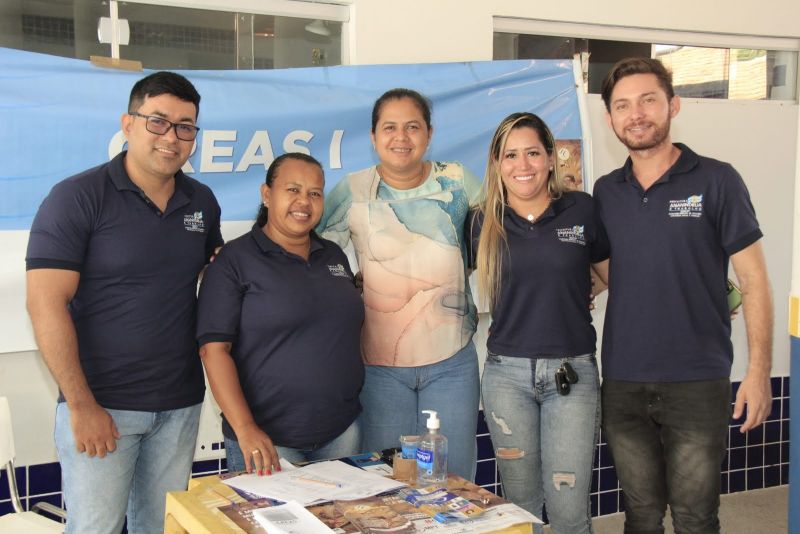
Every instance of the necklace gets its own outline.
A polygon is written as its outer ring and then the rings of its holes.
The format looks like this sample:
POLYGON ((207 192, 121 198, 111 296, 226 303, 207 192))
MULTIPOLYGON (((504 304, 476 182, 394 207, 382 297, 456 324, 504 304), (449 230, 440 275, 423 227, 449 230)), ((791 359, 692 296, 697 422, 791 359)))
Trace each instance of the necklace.
POLYGON ((552 199, 548 197, 548 198, 547 202, 542 210, 539 214, 540 215, 535 216, 532 212, 528 214, 526 218, 530 223, 534 223, 535 222, 543 216, 547 211, 551 203, 552 199))

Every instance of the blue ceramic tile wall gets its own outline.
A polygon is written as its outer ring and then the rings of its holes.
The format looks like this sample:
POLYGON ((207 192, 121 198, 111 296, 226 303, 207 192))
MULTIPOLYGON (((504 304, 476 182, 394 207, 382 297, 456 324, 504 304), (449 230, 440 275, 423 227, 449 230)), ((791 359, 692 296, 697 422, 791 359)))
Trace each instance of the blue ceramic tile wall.
MULTIPOLYGON (((728 452, 722 464, 721 489, 723 494, 788 484, 789 442, 789 402, 790 398, 789 377, 772 377, 771 382, 773 396, 772 411, 766 423, 760 428, 745 434, 740 433, 740 424, 730 426, 728 452)), ((624 499, 616 477, 610 452, 601 433, 595 456, 591 489, 591 507, 593 516, 603 515, 624 511, 624 499)), ((500 492, 500 477, 496 470, 490 439, 481 415, 481 421, 478 428, 478 471, 475 481, 491 490, 500 492)), ((732 394, 734 399, 740 383, 732 383, 732 394)))
MULTIPOLYGON (((789 466, 789 377, 773 377, 771 381, 773 397, 772 412, 764 426, 745 435, 739 432, 740 425, 730 425, 729 448, 722 465, 721 486, 723 494, 788 484, 789 466)), ((624 510, 624 499, 617 480, 610 452, 601 433, 595 456, 591 492, 591 507, 593 516, 610 514, 624 510)), ((60 468, 58 462, 16 468, 16 476, 23 505, 27 509, 38 501, 46 501, 62 507, 60 468)), ((478 457, 476 480, 479 484, 502 496, 502 488, 499 474, 497 470, 490 436, 481 412, 477 429, 478 457)), ((226 463, 223 459, 194 462, 192 477, 221 473, 226 470, 226 463)), ((12 511, 5 470, 0 475, 0 515, 12 511)), ((212 444, 212 450, 224 450, 223 442, 212 444)), ((739 383, 733 383, 732 390, 733 396, 738 389, 739 383)))

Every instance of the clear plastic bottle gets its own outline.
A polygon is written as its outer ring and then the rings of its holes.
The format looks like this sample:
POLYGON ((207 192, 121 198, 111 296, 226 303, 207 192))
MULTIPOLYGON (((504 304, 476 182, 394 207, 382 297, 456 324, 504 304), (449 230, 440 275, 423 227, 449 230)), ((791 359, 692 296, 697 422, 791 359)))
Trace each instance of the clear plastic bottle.
POLYGON ((439 433, 440 423, 437 412, 432 410, 422 410, 422 413, 428 413, 429 417, 426 424, 428 432, 421 437, 417 449, 417 478, 416 483, 417 487, 436 486, 446 488, 448 445, 446 437, 439 433))

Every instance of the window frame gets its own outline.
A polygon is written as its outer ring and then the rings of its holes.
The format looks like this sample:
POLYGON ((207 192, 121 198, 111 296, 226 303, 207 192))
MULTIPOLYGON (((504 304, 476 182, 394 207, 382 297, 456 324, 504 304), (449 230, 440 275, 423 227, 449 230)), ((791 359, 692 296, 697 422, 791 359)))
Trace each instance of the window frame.
MULTIPOLYGON (((354 0, 317 0, 313 1, 295 0, 138 0, 123 0, 129 4, 146 4, 161 7, 171 7, 225 12, 232 13, 241 13, 322 20, 342 23, 341 40, 341 65, 350 64, 351 52, 351 44, 355 41, 352 37, 351 7, 354 0)), ((118 16, 118 0, 110 0, 109 5, 109 11, 113 26, 117 24, 118 16)), ((119 59, 119 49, 112 44, 111 58, 119 59)))
POLYGON ((495 16, 493 20, 493 32, 602 40, 636 42, 655 44, 666 44, 712 48, 747 49, 794 52, 797 56, 795 67, 795 99, 784 100, 776 99, 765 101, 776 102, 798 102, 800 98, 800 38, 699 32, 650 28, 628 27, 511 17, 495 16))

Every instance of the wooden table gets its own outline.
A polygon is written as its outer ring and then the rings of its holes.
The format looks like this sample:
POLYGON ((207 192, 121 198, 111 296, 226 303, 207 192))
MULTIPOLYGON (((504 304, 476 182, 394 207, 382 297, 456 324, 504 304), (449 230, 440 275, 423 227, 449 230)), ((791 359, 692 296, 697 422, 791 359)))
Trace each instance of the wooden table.
MULTIPOLYGON (((174 492, 169 492, 166 497, 165 534, 241 534, 245 532, 237 526, 217 508, 233 503, 241 503, 246 501, 215 475, 190 480, 188 491, 174 492)), ((529 523, 495 531, 494 534, 532 534, 532 527, 529 523)))
POLYGON ((241 534, 241 530, 221 512, 216 508, 235 502, 246 501, 232 489, 221 481, 218 476, 213 475, 189 480, 189 491, 173 492, 167 493, 166 502, 165 524, 164 529, 165 534, 182 534, 188 532, 194 534, 235 533, 241 534))

